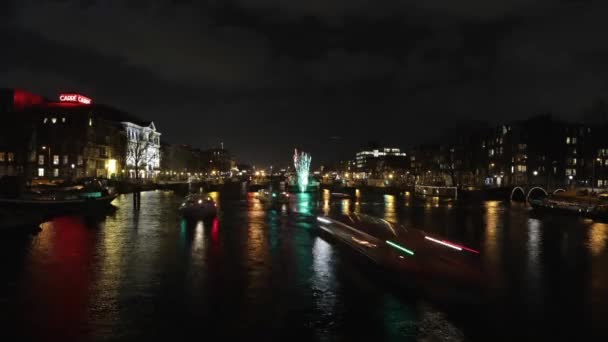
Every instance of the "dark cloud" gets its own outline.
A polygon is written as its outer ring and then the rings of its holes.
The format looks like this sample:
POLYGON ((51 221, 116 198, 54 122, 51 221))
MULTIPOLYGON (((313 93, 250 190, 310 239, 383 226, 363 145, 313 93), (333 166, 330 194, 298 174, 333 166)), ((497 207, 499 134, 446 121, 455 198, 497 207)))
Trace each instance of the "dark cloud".
POLYGON ((205 146, 223 142, 245 160, 260 163, 288 162, 293 145, 309 149, 318 161, 347 156, 358 146, 372 139, 403 146, 427 141, 465 116, 492 121, 516 119, 549 110, 572 119, 598 98, 606 98, 608 68, 604 63, 608 50, 602 43, 608 27, 603 17, 608 8, 602 1, 501 0, 497 1, 466 0, 304 1, 269 0, 197 1, 26 1, 1 2, 0 9, 0 37, 5 51, 0 55, 0 80, 3 86, 18 86, 50 96, 63 89, 77 89, 97 99, 154 120, 167 140, 205 146))

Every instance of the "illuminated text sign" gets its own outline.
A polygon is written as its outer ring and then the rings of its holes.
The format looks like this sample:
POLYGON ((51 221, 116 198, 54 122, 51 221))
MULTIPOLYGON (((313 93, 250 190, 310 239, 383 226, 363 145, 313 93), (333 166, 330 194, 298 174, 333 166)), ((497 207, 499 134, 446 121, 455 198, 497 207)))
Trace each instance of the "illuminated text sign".
POLYGON ((91 104, 92 100, 89 98, 85 96, 79 94, 75 94, 69 93, 71 94, 60 94, 59 97, 60 102, 71 102, 85 104, 91 104))

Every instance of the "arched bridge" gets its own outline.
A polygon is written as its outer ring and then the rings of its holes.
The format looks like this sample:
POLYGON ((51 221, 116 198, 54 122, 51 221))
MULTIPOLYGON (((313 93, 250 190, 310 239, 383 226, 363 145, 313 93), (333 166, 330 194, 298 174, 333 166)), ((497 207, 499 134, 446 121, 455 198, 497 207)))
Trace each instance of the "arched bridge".
POLYGON ((547 196, 550 194, 554 194, 566 191, 566 190, 562 188, 558 188, 552 189, 550 188, 546 189, 540 186, 517 186, 512 188, 509 199, 512 201, 515 200, 519 200, 523 201, 528 202, 530 197, 547 196))

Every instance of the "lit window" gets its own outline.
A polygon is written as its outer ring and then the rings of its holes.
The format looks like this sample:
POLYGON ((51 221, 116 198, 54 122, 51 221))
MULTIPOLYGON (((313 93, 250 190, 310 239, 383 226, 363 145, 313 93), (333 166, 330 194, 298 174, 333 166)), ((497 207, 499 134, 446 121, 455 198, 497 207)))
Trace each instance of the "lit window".
POLYGON ((53 169, 53 177, 59 177, 59 170, 60 169, 57 168, 53 169))
POLYGON ((7 154, 8 158, 8 162, 13 162, 14 160, 14 153, 10 152, 7 154))
POLYGON ((44 177, 44 168, 38 168, 38 177, 44 177))
POLYGON ((59 165, 59 155, 53 155, 53 165, 59 165))
POLYGON ((5 154, 4 152, 0 152, 0 162, 3 162, 5 158, 5 154))
POLYGON ((51 120, 54 125, 57 121, 57 118, 52 118, 51 120))
POLYGON ((566 140, 566 144, 570 144, 570 137, 567 137, 566 140))
POLYGON ((64 117, 62 117, 62 122, 65 123, 66 122, 66 118, 64 117))
POLYGON ((89 118, 89 126, 92 126, 93 125, 93 121, 92 118, 89 118))
POLYGON ((63 157, 63 164, 65 164, 63 165, 68 164, 68 157, 69 156, 65 155, 63 157))
POLYGON ((39 155, 38 158, 38 165, 44 165, 44 155, 39 155))
POLYGON ((43 120, 43 123, 46 124, 48 120, 49 119, 45 117, 43 120))

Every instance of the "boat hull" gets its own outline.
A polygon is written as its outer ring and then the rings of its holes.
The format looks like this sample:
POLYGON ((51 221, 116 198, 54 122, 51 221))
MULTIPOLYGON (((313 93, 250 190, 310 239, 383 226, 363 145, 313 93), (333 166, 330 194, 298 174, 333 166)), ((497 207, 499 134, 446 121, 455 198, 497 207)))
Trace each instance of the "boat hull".
POLYGON ((479 293, 485 289, 487 284, 487 277, 479 263, 479 259, 475 254, 463 255, 444 246, 435 244, 426 239, 426 235, 420 231, 409 229, 407 234, 395 239, 396 243, 373 234, 362 227, 343 223, 328 217, 320 217, 318 224, 321 234, 336 242, 351 252, 362 257, 370 264, 384 271, 392 280, 416 290, 431 297, 440 298, 458 301, 462 300, 469 301, 475 298, 479 298, 479 293), (394 247, 397 243, 413 250, 408 253, 394 247))
POLYGON ((215 217, 217 214, 217 210, 215 205, 197 205, 195 206, 191 206, 180 208, 179 212, 182 217, 192 219, 206 219, 215 217))
POLYGON ((87 212, 93 210, 105 209, 111 207, 111 202, 118 196, 114 195, 109 195, 96 198, 84 198, 65 200, 47 200, 25 199, 0 199, 0 207, 10 209, 17 209, 23 211, 49 214, 50 213, 72 213, 87 212))

